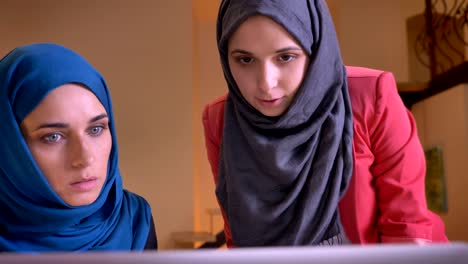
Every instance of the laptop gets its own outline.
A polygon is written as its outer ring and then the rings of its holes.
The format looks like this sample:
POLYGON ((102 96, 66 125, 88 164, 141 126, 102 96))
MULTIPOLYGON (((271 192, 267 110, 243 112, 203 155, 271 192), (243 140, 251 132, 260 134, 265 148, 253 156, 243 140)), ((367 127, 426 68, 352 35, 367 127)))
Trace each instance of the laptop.
POLYGON ((126 264, 148 263, 173 264, 264 264, 303 264, 307 263, 334 264, 404 264, 408 263, 415 264, 468 264, 468 243, 451 243, 449 244, 433 244, 422 246, 405 244, 365 245, 349 245, 337 247, 287 247, 251 248, 223 250, 204 249, 200 250, 176 250, 144 252, 140 253, 132 252, 107 252, 65 253, 24 254, 6 253, 0 254, 0 264, 20 264, 33 263, 56 264, 60 263, 71 264, 109 263, 126 264))

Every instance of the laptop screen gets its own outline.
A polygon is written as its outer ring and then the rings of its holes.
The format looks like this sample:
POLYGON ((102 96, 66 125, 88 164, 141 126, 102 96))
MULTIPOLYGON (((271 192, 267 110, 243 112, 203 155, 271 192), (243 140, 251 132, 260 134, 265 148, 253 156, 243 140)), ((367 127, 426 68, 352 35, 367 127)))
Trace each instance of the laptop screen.
POLYGON ((302 264, 309 263, 332 264, 403 264, 407 263, 416 264, 468 264, 468 244, 462 243, 452 243, 450 244, 434 244, 422 246, 414 245, 382 245, 362 246, 352 245, 336 247, 292 247, 258 248, 219 250, 180 250, 136 253, 120 252, 53 253, 39 254, 22 254, 6 253, 0 254, 0 263, 4 264, 8 263, 23 264, 30 263, 73 264, 108 263, 135 264, 140 263, 189 264, 267 264, 302 264))

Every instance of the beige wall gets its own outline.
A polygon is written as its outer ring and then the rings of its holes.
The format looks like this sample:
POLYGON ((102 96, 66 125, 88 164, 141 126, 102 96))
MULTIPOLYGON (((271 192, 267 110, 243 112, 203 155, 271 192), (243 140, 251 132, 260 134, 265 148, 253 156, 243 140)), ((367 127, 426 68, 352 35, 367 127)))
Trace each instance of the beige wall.
POLYGON ((429 147, 436 146, 442 148, 443 161, 447 192, 448 212, 443 214, 442 217, 446 225, 447 234, 450 240, 459 240, 468 241, 468 229, 466 225, 468 218, 466 186, 468 186, 468 178, 466 175, 468 168, 468 84, 463 84, 428 99, 413 106, 413 112, 417 121, 419 131, 421 140, 424 146, 429 147))
MULTIPOLYGON (((200 86, 198 101, 196 105, 198 114, 196 127, 193 129, 200 141, 200 148, 195 156, 199 165, 198 190, 194 190, 199 196, 199 204, 194 206, 200 210, 195 213, 196 224, 195 227, 197 231, 211 231, 209 214, 206 211, 211 208, 219 208, 215 198, 214 189, 215 188, 212 174, 207 159, 202 123, 201 122, 201 113, 204 106, 211 101, 227 92, 227 88, 219 62, 217 51, 215 35, 215 29, 212 22, 201 21, 197 23, 197 32, 199 37, 197 41, 199 49, 195 51, 199 53, 199 58, 195 62, 199 70, 199 88, 200 86)), ((214 218, 214 232, 219 232, 222 228, 222 219, 219 215, 214 218)))
POLYGON ((336 0, 337 2, 339 20, 337 28, 339 28, 339 38, 344 62, 349 65, 356 65, 392 71, 398 81, 408 81, 408 67, 406 35, 406 23, 405 19, 409 16, 423 12, 424 8, 424 1, 390 0, 336 0))
MULTIPOLYGON (((425 13, 425 1, 421 0, 381 0, 377 1, 373 0, 326 0, 336 9, 332 14, 336 15, 335 21, 343 56, 344 62, 349 65, 357 65, 392 71, 399 82, 415 81, 410 79, 409 74, 408 50, 414 47, 408 47, 406 27, 406 19, 412 16, 425 13)), ((447 0, 443 1, 436 1, 435 9, 439 12, 443 12, 445 3, 447 4, 446 8, 449 9, 456 3, 461 4, 456 0, 447 0)), ((465 39, 468 39, 468 28, 465 26, 465 39)), ((465 57, 468 53, 468 45, 465 49, 465 57)))
POLYGON ((113 101, 118 136, 120 165, 125 187, 144 196, 152 206, 160 247, 165 248, 173 247, 169 234, 174 231, 193 230, 193 190, 192 115, 192 31, 192 8, 190 0, 137 0, 133 1, 121 0, 96 1, 90 0, 16 0, 1 0, 0 5, 0 57, 16 46, 39 41, 56 42, 69 47, 80 53, 99 69, 108 81, 113 101))
POLYGON ((216 16, 220 0, 194 0, 194 18, 193 22, 194 38, 194 47, 193 51, 194 55, 193 65, 194 71, 194 97, 194 162, 195 166, 194 183, 194 231, 205 232, 219 232, 222 228, 222 219, 220 215, 215 215, 211 220, 208 209, 217 209, 218 205, 215 198, 213 177, 207 159, 202 123, 202 111, 204 106, 211 101, 227 92, 227 88, 219 62, 216 44, 216 16))

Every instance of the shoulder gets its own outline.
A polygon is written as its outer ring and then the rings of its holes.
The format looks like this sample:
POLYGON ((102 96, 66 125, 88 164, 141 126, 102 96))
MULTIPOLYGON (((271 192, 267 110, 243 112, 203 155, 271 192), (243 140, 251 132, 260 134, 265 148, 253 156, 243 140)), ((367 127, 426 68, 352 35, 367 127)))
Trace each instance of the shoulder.
POLYGON ((203 113, 203 123, 205 131, 205 135, 206 135, 213 139, 213 140, 221 137, 223 124, 224 120, 224 111, 227 95, 223 95, 209 103, 205 106, 203 113))
POLYGON ((157 250, 158 248, 158 244, 157 237, 155 229, 153 216, 151 216, 150 224, 150 228, 144 249, 145 250, 157 250))
POLYGON ((385 72, 386 71, 381 70, 363 67, 351 66, 346 66, 346 67, 348 78, 378 78, 381 74, 385 72))
POLYGON ((348 88, 351 98, 355 97, 364 96, 370 96, 378 94, 390 89, 396 89, 396 85, 394 77, 392 73, 387 71, 372 69, 368 68, 347 66, 347 74, 348 88))
POLYGON ((157 249, 157 240, 153 217, 150 206, 146 199, 139 195, 125 189, 123 190, 122 209, 123 219, 129 219, 130 224, 132 228, 133 236, 133 240, 134 245, 139 245, 145 249, 157 249))
POLYGON ((211 119, 215 117, 218 117, 219 115, 224 113, 224 109, 227 97, 227 93, 226 95, 221 96, 207 104, 204 109, 203 114, 204 119, 206 118, 204 117, 211 119))
POLYGON ((361 67, 346 66, 347 73, 348 89, 354 114, 361 113, 365 111, 375 110, 378 111, 378 106, 381 106, 382 100, 387 96, 393 95, 393 96, 397 95, 397 88, 394 76, 391 72, 380 70, 361 67))
POLYGON ((125 201, 128 206, 133 206, 137 208, 143 208, 148 209, 145 211, 151 211, 150 205, 149 204, 146 200, 146 199, 139 195, 125 189, 123 191, 125 201))

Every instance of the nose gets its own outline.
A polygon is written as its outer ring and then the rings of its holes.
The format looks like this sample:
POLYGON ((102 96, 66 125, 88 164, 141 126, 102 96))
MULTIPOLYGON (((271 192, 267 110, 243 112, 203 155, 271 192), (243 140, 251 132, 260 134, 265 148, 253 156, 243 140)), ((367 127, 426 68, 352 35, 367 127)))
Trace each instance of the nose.
POLYGON ((272 63, 268 62, 266 62, 261 64, 258 71, 257 82, 257 86, 260 90, 264 92, 268 92, 273 88, 275 88, 278 84, 278 76, 279 72, 277 68, 277 66, 272 63))
POLYGON ((69 153, 71 156, 71 165, 76 168, 83 168, 87 167, 93 163, 95 159, 92 151, 92 147, 89 142, 86 142, 86 140, 79 138, 75 138, 72 143, 71 141, 70 144, 69 153))

